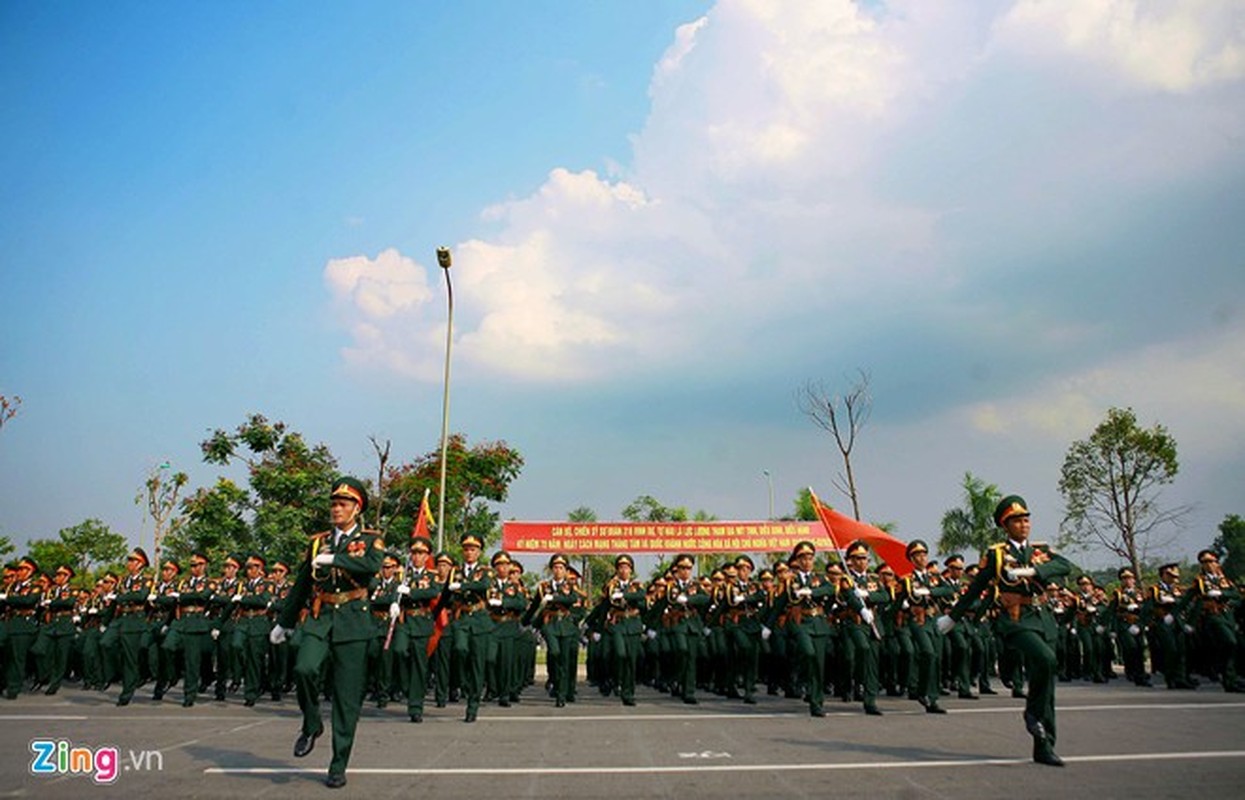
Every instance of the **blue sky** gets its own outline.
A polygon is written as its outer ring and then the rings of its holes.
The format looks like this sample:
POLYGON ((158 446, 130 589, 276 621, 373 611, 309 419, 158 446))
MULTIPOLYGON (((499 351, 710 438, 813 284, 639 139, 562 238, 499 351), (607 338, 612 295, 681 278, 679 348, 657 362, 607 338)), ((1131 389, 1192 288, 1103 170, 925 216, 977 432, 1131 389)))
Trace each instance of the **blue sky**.
POLYGON ((203 485, 218 473, 199 461, 198 441, 259 411, 331 446, 346 471, 371 474, 370 434, 391 439, 401 459, 437 446, 446 303, 434 248, 453 247, 456 306, 452 426, 473 440, 506 439, 528 460, 502 516, 552 520, 583 504, 609 520, 640 493, 733 520, 764 517, 769 469, 780 513, 805 484, 833 503, 834 446, 795 409, 794 390, 810 379, 844 386, 858 368, 871 373, 875 407, 856 454, 865 517, 895 523, 901 537, 932 537, 966 470, 1029 498, 1040 534, 1059 522, 1058 472, 1069 443, 1087 436, 1111 405, 1134 407, 1143 424, 1164 423, 1180 443, 1181 475, 1163 498, 1195 509, 1167 553, 1180 556, 1208 542, 1225 513, 1240 513, 1245 461, 1245 225, 1245 9, 1231 1, 1148 7, 1129 2, 769 3, 715 3, 7 3, 0 6, 1 261, 6 282, 0 393, 23 397, 21 412, 0 434, 0 532, 22 542, 96 516, 136 540, 150 534, 132 500, 149 467, 167 460, 203 485))

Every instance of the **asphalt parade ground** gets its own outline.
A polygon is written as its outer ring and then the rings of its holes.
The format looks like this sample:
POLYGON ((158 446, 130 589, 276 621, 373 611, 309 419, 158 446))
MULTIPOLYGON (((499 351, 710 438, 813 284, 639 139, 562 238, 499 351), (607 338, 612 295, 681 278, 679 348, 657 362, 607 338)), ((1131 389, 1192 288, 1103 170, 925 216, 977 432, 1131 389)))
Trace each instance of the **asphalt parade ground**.
POLYGON ((322 785, 332 747, 326 734, 304 760, 291 756, 300 721, 294 697, 245 709, 239 697, 182 708, 178 688, 159 703, 150 700, 150 685, 126 708, 115 707, 117 689, 104 694, 65 687, 57 696, 28 695, 0 704, 0 797, 304 798, 323 797, 413 798, 821 798, 843 794, 873 798, 1081 798, 1240 797, 1245 795, 1245 698, 1205 684, 1197 691, 1141 689, 1116 681, 1106 685, 1065 683, 1058 685, 1058 751, 1068 764, 1064 769, 1035 765, 1021 718, 1022 702, 1006 693, 974 701, 946 698, 947 716, 928 715, 913 701, 882 698, 883 717, 865 717, 858 703, 828 702, 826 718, 812 719, 799 701, 761 695, 755 707, 703 693, 696 707, 642 687, 632 708, 581 684, 578 701, 560 710, 536 688, 511 708, 483 705, 477 723, 465 724, 462 703, 439 709, 429 702, 423 724, 410 723, 403 703, 365 707, 344 789, 334 791, 322 785), (56 746, 93 750, 93 773, 58 768, 56 746), (44 773, 32 770, 40 747, 49 751, 44 773))

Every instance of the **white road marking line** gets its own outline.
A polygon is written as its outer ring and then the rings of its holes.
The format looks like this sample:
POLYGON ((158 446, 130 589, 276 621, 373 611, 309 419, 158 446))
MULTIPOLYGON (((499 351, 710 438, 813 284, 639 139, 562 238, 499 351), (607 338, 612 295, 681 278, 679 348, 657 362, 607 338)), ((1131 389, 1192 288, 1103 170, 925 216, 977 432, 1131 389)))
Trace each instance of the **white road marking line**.
MULTIPOLYGON (((684 766, 662 766, 650 765, 630 767, 590 766, 583 767, 447 768, 350 768, 346 771, 351 775, 462 776, 565 775, 634 774, 718 772, 836 771, 890 769, 924 769, 940 767, 961 768, 973 766, 1001 766, 1029 764, 1031 759, 1000 758, 996 759, 961 759, 891 762, 812 763, 739 765, 731 764, 703 764, 684 766)), ((1137 753, 1078 756, 1064 756, 1062 760, 1071 764, 1166 760, 1186 760, 1228 758, 1245 758, 1245 751, 1202 751, 1198 752, 1137 753)), ((246 774, 324 774, 324 768, 245 767, 214 767, 203 770, 205 774, 229 775, 246 774)))

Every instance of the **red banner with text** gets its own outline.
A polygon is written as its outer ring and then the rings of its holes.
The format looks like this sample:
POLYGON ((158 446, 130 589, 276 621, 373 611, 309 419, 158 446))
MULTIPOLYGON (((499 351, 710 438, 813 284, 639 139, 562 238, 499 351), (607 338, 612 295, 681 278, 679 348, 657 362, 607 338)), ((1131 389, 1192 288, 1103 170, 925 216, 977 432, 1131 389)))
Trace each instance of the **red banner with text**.
POLYGON ((578 555, 591 554, 707 552, 788 552, 801 540, 811 541, 819 550, 833 547, 824 527, 820 521, 764 522, 624 522, 596 523, 507 521, 503 525, 502 549, 519 552, 559 552, 578 555))

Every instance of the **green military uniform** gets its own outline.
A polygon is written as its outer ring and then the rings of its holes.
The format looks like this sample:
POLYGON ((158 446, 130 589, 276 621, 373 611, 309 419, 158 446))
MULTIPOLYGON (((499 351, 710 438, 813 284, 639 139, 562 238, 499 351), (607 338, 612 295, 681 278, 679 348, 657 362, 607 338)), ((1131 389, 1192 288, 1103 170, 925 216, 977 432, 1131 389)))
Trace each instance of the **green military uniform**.
POLYGON ((1158 660, 1168 689, 1193 689, 1197 686, 1188 675, 1187 658, 1186 623, 1181 619, 1182 611, 1187 604, 1184 600, 1185 589, 1179 582, 1178 564, 1171 563, 1160 566, 1158 582, 1147 590, 1142 612, 1143 617, 1150 620, 1150 630, 1158 650, 1158 660))
MULTIPOLYGON (((812 542, 800 542, 794 548, 792 558, 798 563, 789 573, 783 592, 778 598, 777 611, 786 615, 786 629, 793 647, 792 656, 798 659, 802 669, 810 714, 816 717, 824 716, 824 704, 826 645, 831 632, 826 612, 826 603, 836 596, 838 587, 823 575, 802 569, 798 561, 802 556, 815 554, 812 542)), ((811 565, 811 558, 806 566, 811 565)))
POLYGON ((32 576, 39 569, 34 559, 24 558, 19 562, 18 567, 29 571, 24 578, 18 578, 11 583, 5 594, 6 605, 4 630, 7 643, 8 659, 5 672, 5 697, 10 700, 15 699, 21 691, 26 678, 26 668, 29 652, 36 640, 39 630, 39 616, 42 593, 32 576))
POLYGON ((1245 691, 1239 679, 1236 664, 1238 641, 1234 618, 1235 607, 1241 600, 1240 590, 1219 568, 1217 554, 1210 550, 1203 550, 1197 555, 1202 568, 1186 595, 1193 610, 1192 619, 1207 649, 1209 671, 1220 681, 1225 691, 1234 693, 1245 691))
MULTIPOLYGON (((635 705, 636 675, 644 629, 641 616, 647 607, 647 594, 643 583, 631 577, 624 579, 617 573, 605 583, 599 606, 602 616, 602 638, 610 686, 616 689, 623 705, 635 705)), ((635 566, 629 555, 620 555, 615 560, 616 569, 624 563, 635 566)))
POLYGON ((153 694, 153 700, 161 700, 167 688, 176 681, 176 660, 172 653, 162 647, 175 615, 177 604, 177 590, 176 575, 180 573, 180 565, 174 560, 166 559, 161 579, 154 584, 155 599, 151 601, 148 619, 149 635, 146 655, 150 673, 155 679, 156 683, 153 694))
POLYGON ((137 567, 121 578, 116 588, 112 616, 108 623, 101 644, 104 652, 116 654, 120 663, 122 688, 117 703, 120 707, 128 705, 141 681, 140 659, 150 638, 150 628, 148 620, 149 603, 154 593, 154 580, 144 575, 143 571, 149 562, 145 552, 140 548, 135 548, 127 558, 127 567, 133 563, 137 567))
MULTIPOLYGON (((997 629, 1007 648, 1015 650, 1022 656, 1030 684, 1024 716, 1027 728, 1034 739, 1034 761, 1061 767, 1063 762, 1054 752, 1056 737, 1055 714, 1055 682, 1054 621, 1034 599, 1042 596, 1049 581, 1063 577, 1071 571, 1072 565, 1063 557, 1045 550, 1039 550, 1027 543, 1028 509, 1022 498, 1012 494, 1001 501, 995 511, 996 524, 1006 529, 1013 518, 1025 531, 1021 537, 990 547, 984 555, 978 572, 966 592, 949 611, 950 620, 960 620, 981 592, 991 589, 1003 611, 997 622, 997 629)), ((949 627, 940 619, 940 629, 949 627)))
MULTIPOLYGON (((477 719, 479 706, 483 695, 487 658, 492 645, 491 636, 495 626, 486 606, 487 591, 494 580, 493 571, 482 562, 465 560, 462 568, 455 568, 446 586, 447 598, 454 617, 451 630, 453 652, 461 662, 461 683, 466 702, 465 722, 473 722, 477 719)), ((473 545, 478 553, 484 543, 472 533, 461 537, 460 543, 465 549, 473 545)))
POLYGON ((231 553, 226 557, 224 575, 217 580, 217 588, 212 598, 213 604, 212 614, 213 624, 211 635, 215 643, 215 663, 216 667, 215 700, 223 702, 226 698, 226 692, 235 690, 241 678, 240 653, 235 645, 236 641, 233 634, 236 626, 236 616, 239 606, 232 599, 241 592, 242 579, 236 573, 243 566, 244 558, 241 554, 231 553))
POLYGON ((917 538, 907 545, 907 556, 916 568, 901 580, 895 599, 907 612, 907 625, 914 653, 917 676, 915 684, 917 701, 930 713, 944 713, 938 702, 941 692, 935 639, 939 636, 934 624, 940 600, 954 596, 954 588, 938 581, 925 569, 923 560, 917 565, 917 558, 927 553, 927 545, 917 538))
POLYGON ((412 722, 422 722, 429 679, 429 643, 435 627, 436 601, 444 589, 435 573, 426 568, 426 560, 432 544, 425 538, 421 538, 422 548, 418 554, 412 552, 411 562, 403 577, 403 586, 398 589, 403 618, 395 630, 393 648, 396 656, 404 666, 402 671, 407 677, 405 685, 408 714, 412 722))
MULTIPOLYGON (((546 643, 547 658, 546 663, 556 707, 565 706, 577 676, 576 647, 579 636, 578 626, 572 614, 580 596, 566 575, 561 578, 541 581, 531 599, 526 617, 535 623, 546 643)), ((565 568, 569 564, 564 554, 556 554, 550 559, 550 570, 559 565, 565 568)))
MULTIPOLYGON (((177 605, 169 631, 162 646, 170 653, 182 652, 184 665, 183 684, 183 707, 193 706, 202 687, 204 657, 210 653, 212 644, 210 634, 214 623, 209 615, 217 584, 216 580, 205 575, 191 575, 181 579, 177 589, 177 605)), ((193 553, 191 558, 206 561, 204 553, 193 553)))
POLYGON ((892 599, 875 574, 866 570, 868 549, 863 542, 857 541, 849 545, 846 551, 848 566, 843 584, 839 588, 838 599, 850 610, 841 621, 845 669, 853 683, 862 690, 864 711, 870 715, 882 715, 876 703, 880 688, 879 665, 880 634, 874 623, 875 613, 889 604, 892 599))
POLYGON ((1117 574, 1122 584, 1115 590, 1109 605, 1110 615, 1120 649, 1126 677, 1140 687, 1152 687, 1149 674, 1145 668, 1142 608, 1145 602, 1145 594, 1132 569, 1125 567, 1119 570, 1117 574))
POLYGON ((269 616, 269 608, 273 595, 272 583, 267 579, 265 571, 266 564, 262 557, 254 554, 247 557, 247 574, 231 601, 238 606, 234 624, 233 645, 242 667, 244 704, 249 707, 254 706, 263 689, 270 633, 272 626, 269 616))
POLYGON ((671 691, 680 695, 684 703, 696 705, 697 660, 704 645, 704 624, 702 616, 711 603, 711 597, 689 573, 695 561, 687 554, 680 554, 674 561, 675 577, 666 582, 664 593, 658 602, 657 609, 661 615, 663 635, 666 639, 673 661, 673 680, 671 691))
POLYGON ((80 620, 80 636, 83 684, 83 689, 103 689, 107 682, 100 642, 102 635, 100 630, 104 608, 103 596, 105 592, 103 579, 97 582, 95 589, 87 599, 78 609, 80 620))
POLYGON ((369 642, 367 655, 370 696, 377 704, 377 708, 385 708, 396 689, 394 674, 394 654, 390 631, 396 629, 401 613, 397 591, 401 581, 397 570, 399 559, 391 554, 386 554, 383 560, 381 574, 373 578, 370 590, 371 612, 376 632, 374 638, 369 642))
MULTIPOLYGON (((326 660, 331 660, 333 680, 331 721, 333 751, 327 784, 335 788, 343 785, 364 695, 367 643, 375 635, 367 596, 369 583, 380 567, 385 547, 380 533, 364 529, 354 516, 348 530, 335 529, 312 536, 277 627, 272 630, 271 639, 280 640, 297 622, 303 609, 308 612, 300 627, 301 639, 295 663, 296 692, 303 717, 302 732, 295 747, 295 756, 307 756, 323 729, 320 710, 322 668, 326 660)), ((334 485, 332 500, 353 500, 359 517, 366 511, 367 497, 361 483, 354 479, 341 479, 334 485)))
POLYGON ((509 575, 511 564, 509 554, 500 550, 492 559, 494 577, 486 595, 486 605, 494 625, 490 655, 486 660, 488 685, 491 693, 495 695, 500 706, 507 707, 518 699, 521 688, 517 648, 520 635, 520 619, 529 602, 525 587, 509 575))
POLYGON ((46 695, 56 695, 67 671, 70 652, 78 632, 75 619, 77 602, 76 591, 67 584, 75 572, 69 566, 60 566, 57 571, 58 576, 64 576, 59 583, 53 584, 44 595, 42 602, 45 617, 39 633, 39 638, 43 643, 42 648, 43 667, 41 671, 47 682, 46 695))

